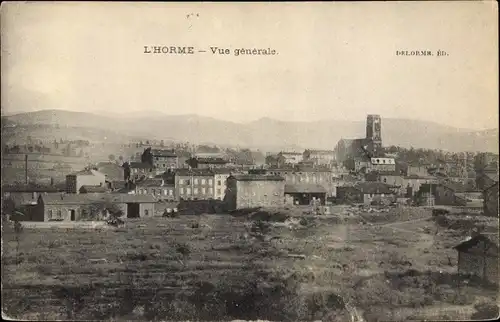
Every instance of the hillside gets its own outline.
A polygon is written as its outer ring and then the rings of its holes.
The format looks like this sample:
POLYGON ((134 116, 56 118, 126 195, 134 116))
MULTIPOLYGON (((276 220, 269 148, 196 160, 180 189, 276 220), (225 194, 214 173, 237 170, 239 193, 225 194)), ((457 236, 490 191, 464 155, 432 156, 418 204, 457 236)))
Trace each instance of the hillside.
MULTIPOLYGON (((74 112, 59 110, 44 110, 1 117, 3 122, 14 123, 34 130, 41 124, 52 125, 43 129, 45 136, 50 136, 52 131, 59 131, 53 136, 60 136, 62 131, 69 136, 75 135, 81 137, 93 132, 101 136, 106 132, 113 140, 129 138, 133 136, 154 139, 171 139, 196 143, 209 143, 256 148, 265 150, 296 149, 306 148, 333 149, 340 138, 359 138, 365 135, 365 120, 349 121, 327 120, 312 122, 288 122, 265 118, 242 124, 195 115, 181 115, 171 116, 160 113, 146 113, 142 116, 136 112, 130 115, 107 116, 90 113, 74 112)), ((406 147, 440 149, 452 151, 485 151, 498 152, 498 129, 479 131, 460 129, 427 121, 383 118, 381 123, 384 146, 395 145, 406 147)))

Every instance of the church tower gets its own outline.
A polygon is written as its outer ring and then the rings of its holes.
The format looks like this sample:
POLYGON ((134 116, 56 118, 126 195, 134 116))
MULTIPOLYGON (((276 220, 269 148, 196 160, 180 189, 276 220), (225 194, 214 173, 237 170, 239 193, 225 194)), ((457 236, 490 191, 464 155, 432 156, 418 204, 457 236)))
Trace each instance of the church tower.
POLYGON ((382 151, 382 147, 381 124, 381 119, 380 115, 367 115, 366 132, 366 138, 370 144, 371 151, 374 156, 379 156, 382 151))

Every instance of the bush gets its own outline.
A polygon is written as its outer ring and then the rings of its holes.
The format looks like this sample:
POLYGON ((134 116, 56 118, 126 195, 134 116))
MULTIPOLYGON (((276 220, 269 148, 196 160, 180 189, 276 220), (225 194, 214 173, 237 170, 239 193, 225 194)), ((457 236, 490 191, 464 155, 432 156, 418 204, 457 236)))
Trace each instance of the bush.
POLYGON ((499 307, 496 303, 492 302, 479 302, 481 303, 477 303, 474 307, 477 312, 476 311, 473 315, 472 313, 471 319, 476 320, 480 320, 495 319, 499 317, 500 312, 499 307))

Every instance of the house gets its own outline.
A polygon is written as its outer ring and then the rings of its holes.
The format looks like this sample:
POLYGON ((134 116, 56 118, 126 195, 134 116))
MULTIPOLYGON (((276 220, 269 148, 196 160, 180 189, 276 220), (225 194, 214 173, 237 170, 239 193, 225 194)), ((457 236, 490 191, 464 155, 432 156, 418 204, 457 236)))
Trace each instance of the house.
POLYGON ((482 234, 478 234, 474 236, 454 247, 454 248, 458 253, 458 273, 462 275, 479 277, 484 281, 498 285, 499 279, 498 269, 499 263, 499 249, 498 236, 486 236, 482 234))
POLYGON ((281 151, 283 152, 278 153, 277 158, 278 156, 278 162, 280 165, 287 164, 297 164, 303 160, 303 153, 297 152, 285 152, 281 151))
POLYGON ((178 168, 178 165, 179 159, 177 155, 174 150, 162 149, 152 149, 151 151, 153 158, 153 166, 158 169, 160 169, 164 171, 167 169, 173 169, 178 168))
POLYGON ((359 182, 352 186, 345 186, 337 188, 337 198, 340 202, 355 203, 363 203, 368 205, 374 202, 379 202, 388 203, 392 202, 396 200, 396 192, 397 188, 387 184, 379 182, 359 182))
POLYGON ((140 195, 151 195, 158 200, 165 200, 172 201, 176 200, 175 187, 173 183, 170 184, 166 183, 164 179, 160 178, 149 178, 144 180, 136 182, 135 185, 135 194, 140 195))
POLYGON ((48 186, 31 183, 29 184, 24 184, 6 185, 2 186, 2 196, 4 200, 10 198, 14 201, 16 205, 33 205, 37 203, 38 197, 41 194, 47 193, 62 192, 66 191, 56 186, 48 186))
POLYGON ((94 219, 103 219, 101 216, 102 207, 113 204, 117 206, 123 213, 123 216, 128 218, 149 217, 154 215, 156 201, 153 197, 145 195, 141 196, 124 194, 97 193, 79 194, 52 193, 40 195, 37 204, 36 209, 33 213, 31 220, 36 221, 80 221, 94 219), (92 216, 97 214, 97 217, 92 216))
POLYGON ((177 169, 175 172, 175 194, 180 199, 188 200, 211 199, 214 197, 214 173, 209 169, 196 169, 177 169))
POLYGON ((315 165, 320 165, 331 166, 333 163, 335 158, 334 156, 334 152, 329 150, 312 150, 306 149, 303 154, 303 161, 310 161, 315 165))
POLYGON ((285 198, 295 205, 310 205, 314 201, 318 200, 320 204, 324 205, 326 201, 327 191, 323 186, 319 184, 302 183, 300 184, 285 184, 285 198))
POLYGON ((66 178, 66 192, 70 193, 79 194, 82 186, 105 186, 106 182, 105 175, 98 171, 91 169, 86 169, 81 171, 67 175, 66 178))
POLYGON ((398 195, 407 197, 411 198, 416 195, 420 188, 422 184, 431 184, 429 183, 437 184, 438 182, 435 178, 428 175, 427 176, 409 175, 407 176, 398 174, 394 172, 390 173, 382 173, 374 172, 369 175, 377 174, 376 180, 369 180, 372 181, 377 181, 385 183, 394 186, 398 186, 399 190, 398 195))
POLYGON ((214 186, 213 188, 214 194, 213 198, 217 200, 223 200, 224 198, 227 186, 227 178, 236 171, 229 169, 224 169, 220 168, 222 169, 213 169, 212 171, 214 175, 214 186))
POLYGON ((499 184, 500 183, 496 182, 487 188, 483 191, 483 209, 484 215, 489 216, 495 217, 499 216, 499 212, 498 208, 499 202, 499 184))
POLYGON ((211 158, 213 157, 194 157, 192 158, 191 158, 186 161, 189 166, 194 169, 206 169, 223 168, 227 167, 229 163, 226 159, 219 157, 211 158))
POLYGON ((232 210, 259 207, 279 207, 284 205, 285 182, 283 177, 271 175, 243 174, 228 176, 227 183, 227 192, 224 200, 228 210, 232 210))

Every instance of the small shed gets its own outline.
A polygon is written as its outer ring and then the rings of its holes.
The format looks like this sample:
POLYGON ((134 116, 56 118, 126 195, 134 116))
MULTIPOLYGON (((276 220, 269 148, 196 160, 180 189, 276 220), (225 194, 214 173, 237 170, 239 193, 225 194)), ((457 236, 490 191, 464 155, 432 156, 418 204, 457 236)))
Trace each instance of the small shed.
POLYGON ((498 284, 499 277, 498 272, 499 265, 498 258, 499 253, 498 236, 487 236, 482 234, 478 234, 462 242, 453 248, 458 251, 458 273, 463 275, 476 276, 489 283, 498 284))

